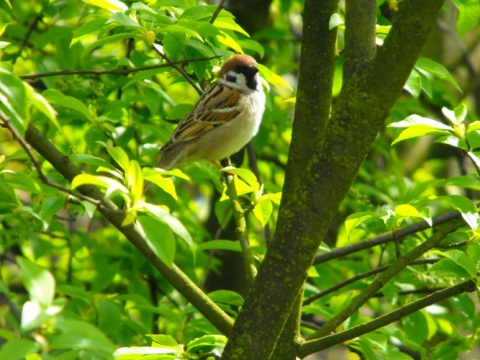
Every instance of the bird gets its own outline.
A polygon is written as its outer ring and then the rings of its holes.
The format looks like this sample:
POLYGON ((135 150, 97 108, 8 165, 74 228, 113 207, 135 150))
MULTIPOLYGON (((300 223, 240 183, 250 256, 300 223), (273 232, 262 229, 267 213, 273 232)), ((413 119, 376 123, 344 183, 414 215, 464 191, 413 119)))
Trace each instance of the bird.
POLYGON ((170 138, 159 150, 159 159, 155 167, 166 170, 170 170, 183 163, 204 160, 215 162, 226 158, 242 149, 258 132, 265 108, 266 98, 258 71, 257 61, 248 54, 234 55, 224 62, 219 72, 217 81, 207 88, 190 111, 178 124, 170 138))

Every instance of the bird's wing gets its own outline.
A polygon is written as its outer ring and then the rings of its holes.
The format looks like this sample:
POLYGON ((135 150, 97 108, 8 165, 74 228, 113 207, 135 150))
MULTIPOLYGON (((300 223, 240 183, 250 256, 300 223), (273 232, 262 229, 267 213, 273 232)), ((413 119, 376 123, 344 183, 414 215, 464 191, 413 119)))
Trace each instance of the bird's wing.
POLYGON ((240 114, 239 101, 241 94, 239 90, 231 88, 219 83, 214 83, 201 97, 190 112, 178 125, 167 145, 172 146, 177 143, 190 141, 234 119, 240 114))

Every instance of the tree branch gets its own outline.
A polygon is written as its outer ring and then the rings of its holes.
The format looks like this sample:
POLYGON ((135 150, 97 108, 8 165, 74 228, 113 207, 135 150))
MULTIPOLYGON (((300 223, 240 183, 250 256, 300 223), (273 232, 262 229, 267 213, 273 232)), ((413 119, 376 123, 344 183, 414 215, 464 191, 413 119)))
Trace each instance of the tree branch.
MULTIPOLYGON (((221 309, 205 294, 198 288, 196 284, 175 265, 170 268, 158 258, 135 228, 133 224, 128 226, 121 226, 125 217, 125 213, 117 208, 115 204, 104 198, 103 194, 98 188, 88 185, 83 185, 78 188, 81 193, 88 197, 101 201, 101 206, 97 209, 106 219, 122 233, 171 284, 221 332, 226 335, 230 333, 232 326, 233 320, 221 309)), ((71 182, 75 177, 81 173, 79 169, 64 155, 39 131, 32 124, 26 129, 25 136, 26 141, 38 152, 67 180, 71 182)))
MULTIPOLYGON (((351 278, 341 282, 306 299, 303 303, 304 306, 310 304, 315 301, 329 294, 342 288, 355 282, 376 274, 383 272, 392 266, 391 264, 389 265, 381 266, 366 272, 357 275, 351 278)), ((422 259, 420 260, 415 260, 408 265, 432 264, 439 261, 439 259, 422 259)))
POLYGON ((329 334, 347 319, 381 289, 385 284, 416 259, 435 246, 447 235, 464 225, 463 219, 458 219, 446 224, 441 227, 428 239, 419 245, 407 254, 396 261, 384 272, 380 275, 365 289, 335 316, 326 323, 310 337, 313 339, 320 338, 329 334))
POLYGON ((176 61, 171 61, 166 64, 161 64, 128 69, 97 70, 66 70, 42 73, 26 75, 20 75, 19 78, 26 80, 34 80, 39 78, 56 76, 73 75, 91 75, 95 76, 106 75, 127 75, 138 72, 160 68, 171 67, 174 65, 181 65, 183 66, 191 62, 198 62, 207 61, 221 57, 221 55, 216 55, 216 56, 176 61))
POLYGON ((235 184, 235 177, 231 175, 226 174, 226 192, 230 200, 232 211, 236 226, 235 232, 240 243, 249 287, 252 285, 257 273, 257 270, 255 266, 255 261, 247 235, 247 224, 245 216, 245 212, 240 204, 235 184))
POLYGON ((380 328, 433 304, 437 303, 456 295, 466 292, 473 292, 477 290, 477 286, 473 280, 469 280, 443 290, 437 291, 431 294, 398 309, 377 318, 367 323, 359 325, 336 334, 330 335, 320 339, 308 341, 303 344, 300 349, 299 356, 302 358, 310 354, 329 348, 373 331, 380 328))
POLYGON ((191 77, 187 74, 185 70, 177 65, 164 54, 160 49, 159 45, 157 44, 153 44, 153 50, 172 67, 178 71, 187 81, 197 92, 200 95, 204 94, 203 93, 202 89, 195 83, 191 77))
POLYGON ((364 71, 369 63, 374 59, 376 52, 375 36, 376 36, 376 0, 346 0, 345 24, 346 22, 345 33, 344 70, 343 77, 344 81, 348 81, 353 74, 364 71))
POLYGON ((336 30, 328 27, 330 16, 338 10, 338 0, 319 1, 315 0, 306 0, 304 8, 304 26, 300 74, 291 146, 276 233, 268 249, 253 286, 235 323, 232 335, 225 348, 222 359, 259 359, 266 360, 270 358, 285 324, 291 313, 299 291, 305 279, 320 240, 318 231, 312 231, 316 227, 318 214, 308 209, 308 192, 304 180, 306 175, 306 165, 328 123, 335 57, 336 30))
POLYGON ((99 200, 89 197, 65 187, 50 180, 43 172, 40 164, 34 153, 32 151, 29 144, 25 141, 8 119, 4 118, 0 113, 0 119, 2 122, 0 125, 5 127, 10 130, 15 140, 18 141, 27 154, 36 170, 38 174, 40 180, 48 186, 49 186, 74 197, 91 203, 98 206, 102 203, 99 200))
MULTIPOLYGON (((331 260, 337 258, 345 256, 355 252, 367 249, 379 245, 404 238, 409 235, 422 231, 431 227, 429 224, 424 221, 419 222, 396 231, 391 231, 377 236, 370 239, 358 242, 344 247, 332 249, 332 250, 315 256, 314 265, 317 265, 331 260)), ((434 227, 448 222, 457 219, 461 218, 461 213, 457 211, 447 213, 432 219, 432 227, 434 227)))
POLYGON ((221 0, 216 9, 209 22, 211 24, 213 24, 216 19, 221 11, 224 7, 225 0, 221 0))

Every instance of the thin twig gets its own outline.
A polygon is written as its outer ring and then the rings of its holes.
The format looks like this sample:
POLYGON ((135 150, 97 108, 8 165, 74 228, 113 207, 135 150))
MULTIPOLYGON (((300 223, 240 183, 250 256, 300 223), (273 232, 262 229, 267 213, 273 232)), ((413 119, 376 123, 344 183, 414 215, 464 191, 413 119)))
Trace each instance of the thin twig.
POLYGON ((236 228, 235 232, 240 243, 244 261, 246 273, 249 285, 252 285, 257 273, 257 270, 255 266, 255 260, 247 236, 247 227, 245 215, 245 212, 240 203, 234 181, 236 177, 226 174, 226 185, 227 187, 226 192, 230 200, 234 218, 236 224, 236 228))
POLYGON ((446 224, 439 228, 433 235, 413 249, 408 253, 402 257, 397 259, 390 267, 381 274, 377 276, 373 282, 358 295, 344 308, 310 337, 312 338, 321 338, 328 335, 348 318, 363 305, 386 284, 402 270, 404 269, 419 257, 434 247, 444 239, 449 234, 455 231, 465 224, 461 218, 446 224))
POLYGON ((212 16, 212 17, 209 22, 211 24, 213 24, 216 19, 223 8, 223 7, 225 0, 221 0, 214 13, 212 16))
MULTIPOLYGON (((260 185, 262 185, 262 182, 260 174, 258 167, 257 158, 252 142, 251 141, 246 145, 248 156, 249 162, 249 166, 254 174, 255 174, 257 180, 260 185)), ((271 241, 273 237, 273 234, 271 230, 270 226, 267 221, 267 223, 264 228, 264 235, 266 240, 267 246, 271 241)))
POLYGON ((200 95, 204 94, 203 93, 202 89, 194 82, 192 78, 188 75, 184 69, 178 66, 171 60, 160 50, 159 45, 160 44, 153 44, 153 50, 161 57, 172 67, 181 73, 182 75, 191 85, 197 92, 200 95))
POLYGON ((18 52, 18 56, 14 57, 12 63, 13 64, 20 58, 23 50, 27 45, 31 36, 37 25, 42 18, 42 13, 39 13, 34 19, 30 25, 26 33, 19 50, 18 52))
POLYGON ((349 340, 374 331, 391 323, 433 304, 440 302, 453 296, 467 292, 474 292, 477 288, 475 283, 472 279, 443 290, 437 291, 430 295, 426 296, 407 305, 375 319, 367 323, 362 324, 336 334, 326 336, 320 339, 308 341, 302 344, 298 356, 302 358, 309 354, 323 350, 345 342, 349 340))
MULTIPOLYGON (((355 282, 376 274, 380 273, 388 269, 392 265, 384 265, 363 273, 357 275, 351 278, 341 282, 306 299, 303 303, 303 305, 307 305, 329 294, 355 282)), ((422 259, 413 261, 410 265, 430 264, 439 261, 439 259, 422 259)))
POLYGON ((38 160, 32 150, 29 144, 25 140, 11 124, 9 120, 0 115, 1 125, 9 129, 15 139, 19 142, 22 147, 26 152, 32 163, 37 171, 40 180, 47 185, 72 196, 77 198, 91 203, 97 206, 101 205, 100 201, 81 194, 73 191, 72 190, 54 182, 49 179, 43 172, 40 164, 38 160))
POLYGON ((221 57, 221 55, 215 55, 215 56, 176 61, 171 61, 166 64, 161 64, 129 69, 98 70, 66 70, 42 73, 27 75, 20 75, 19 78, 26 80, 34 80, 38 78, 57 76, 70 75, 92 75, 96 76, 105 75, 128 75, 132 73, 160 68, 171 67, 175 65, 185 65, 191 62, 196 62, 207 61, 221 57))
POLYGON ((377 236, 367 240, 357 242, 351 245, 333 249, 331 251, 319 254, 315 256, 314 263, 316 265, 326 262, 333 259, 345 256, 358 251, 374 247, 397 239, 399 240, 407 236, 444 223, 448 222, 452 220, 461 218, 461 213, 457 211, 452 212, 441 215, 432 219, 432 227, 424 221, 419 222, 396 231, 391 231, 377 236))

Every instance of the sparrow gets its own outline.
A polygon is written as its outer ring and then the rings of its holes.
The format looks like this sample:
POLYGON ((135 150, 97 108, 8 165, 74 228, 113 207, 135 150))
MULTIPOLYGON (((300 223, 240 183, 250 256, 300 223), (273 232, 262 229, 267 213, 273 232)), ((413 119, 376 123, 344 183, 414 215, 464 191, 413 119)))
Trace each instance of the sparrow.
POLYGON ((226 158, 242 149, 257 133, 264 112, 266 99, 258 72, 257 63, 253 58, 247 55, 234 55, 223 64, 218 74, 218 80, 207 89, 199 99, 188 114, 179 123, 168 141, 159 151, 159 159, 156 167, 169 170, 182 163, 203 160, 214 162, 226 158))

